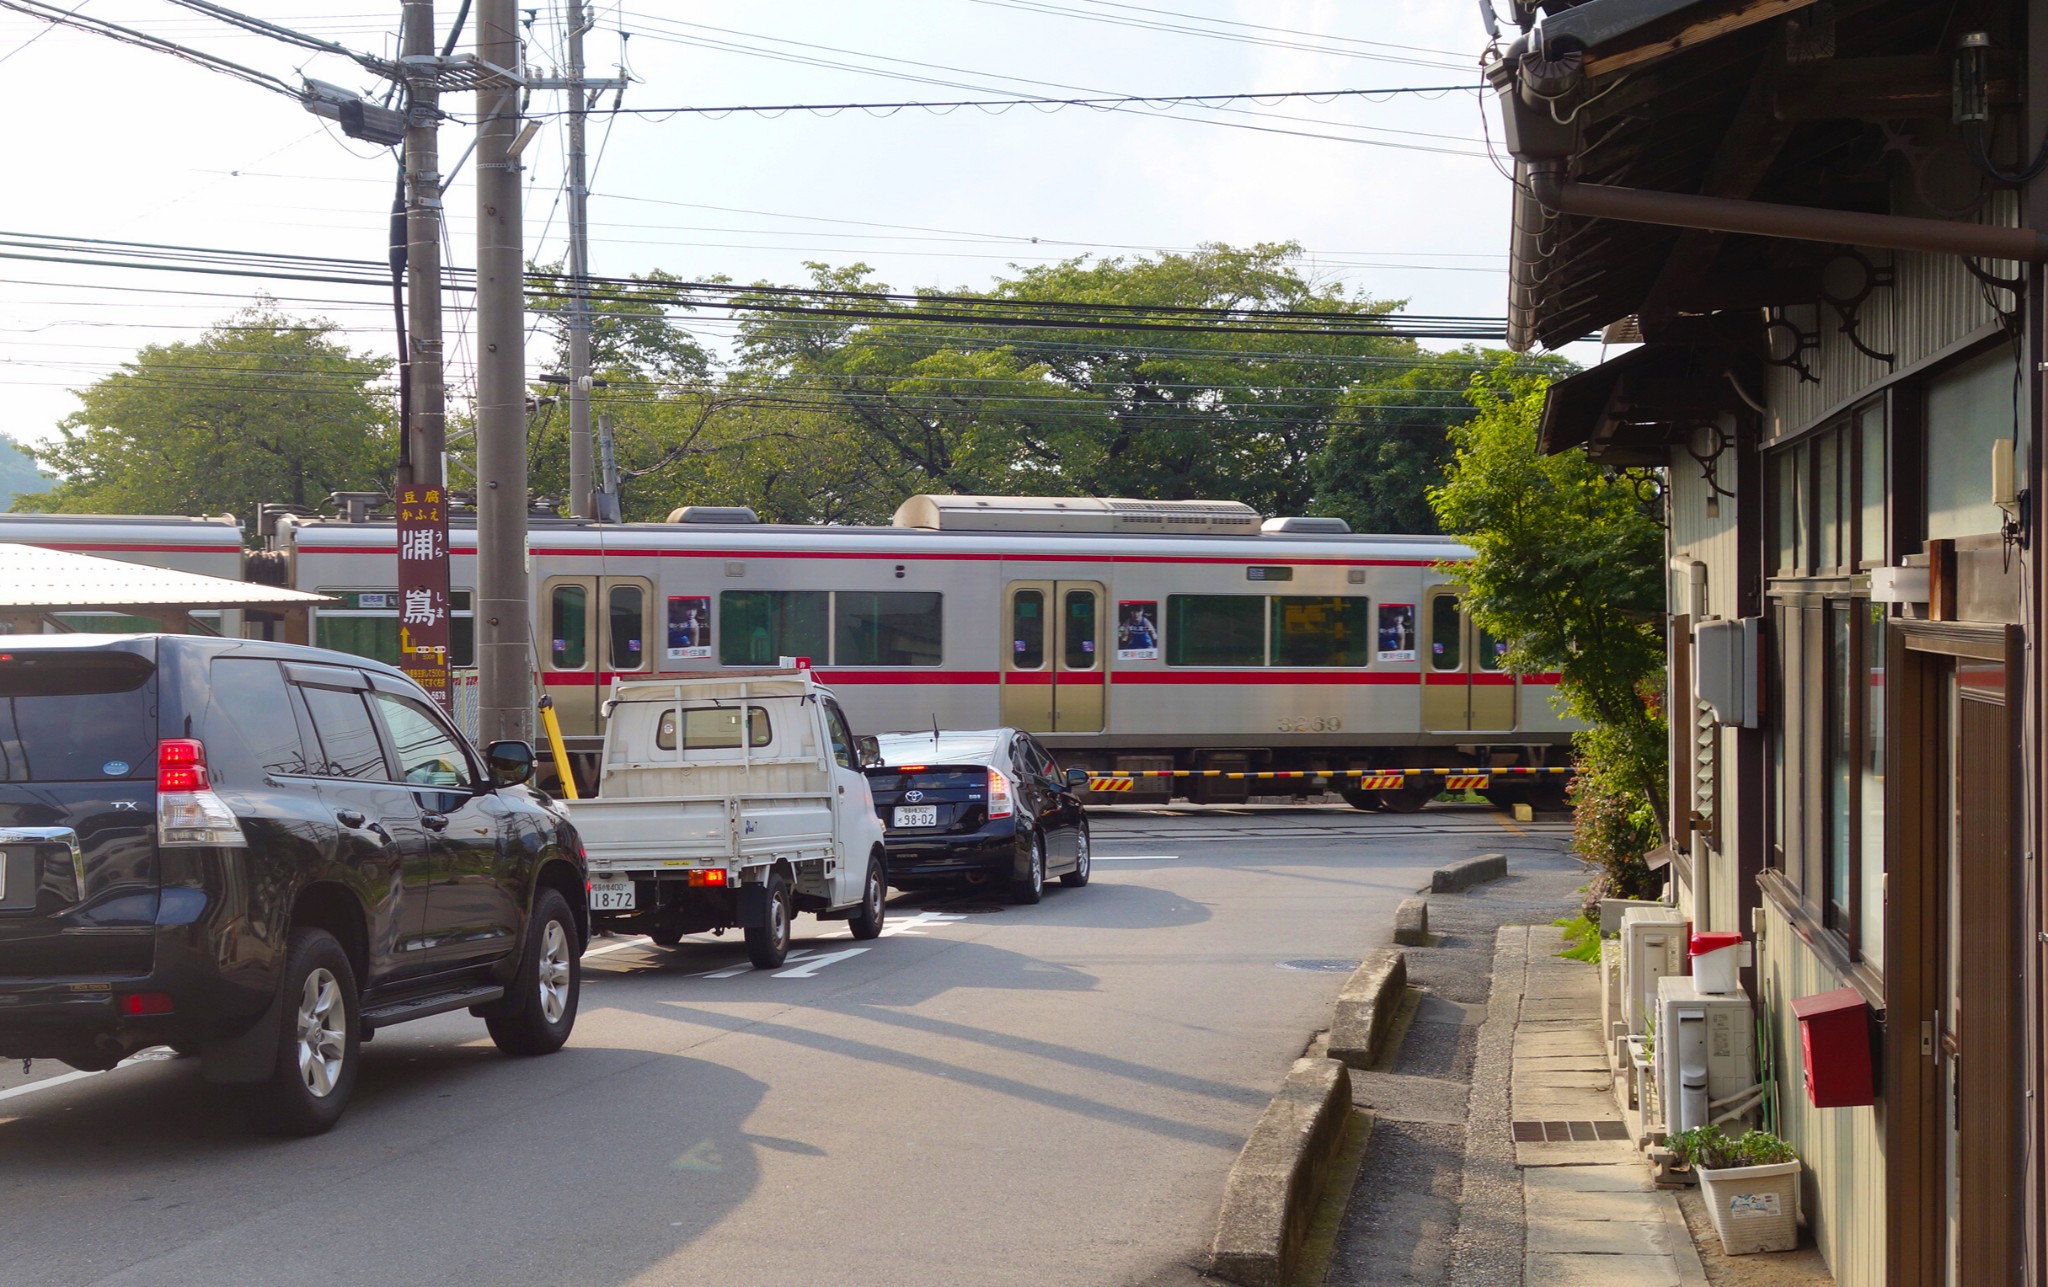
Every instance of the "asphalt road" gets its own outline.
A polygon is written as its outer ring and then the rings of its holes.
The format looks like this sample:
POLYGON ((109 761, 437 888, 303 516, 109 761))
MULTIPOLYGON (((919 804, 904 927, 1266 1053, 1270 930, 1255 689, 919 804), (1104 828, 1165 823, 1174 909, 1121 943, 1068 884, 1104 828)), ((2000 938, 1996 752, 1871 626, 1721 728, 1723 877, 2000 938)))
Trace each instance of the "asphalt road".
POLYGON ((59 1066, 0 1070, 0 1284, 577 1284, 1159 1284, 1195 1282, 1229 1164, 1274 1087, 1327 1015, 1346 964, 1389 937, 1392 908, 1442 862, 1486 850, 1556 854, 1562 824, 1510 825, 1488 809, 1435 806, 1418 816, 1364 815, 1339 806, 1092 809, 1098 868, 1087 889, 1052 888, 1039 907, 1009 907, 984 896, 897 896, 884 939, 856 945, 842 926, 800 917, 792 959, 775 973, 748 969, 737 935, 695 938, 666 951, 639 939, 600 939, 587 961, 581 1016, 570 1048, 546 1059, 507 1061, 465 1014, 386 1029, 369 1045, 355 1103, 334 1133, 308 1142, 257 1139, 239 1123, 231 1090, 205 1086, 191 1061, 145 1057, 110 1073, 65 1079, 59 1066))

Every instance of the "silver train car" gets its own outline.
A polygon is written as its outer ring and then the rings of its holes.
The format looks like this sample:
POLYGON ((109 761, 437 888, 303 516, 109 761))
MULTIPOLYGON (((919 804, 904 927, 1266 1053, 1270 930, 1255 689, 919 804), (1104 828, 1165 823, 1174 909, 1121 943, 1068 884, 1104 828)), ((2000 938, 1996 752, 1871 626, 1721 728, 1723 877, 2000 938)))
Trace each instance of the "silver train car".
MULTIPOLYGON (((856 725, 870 731, 1010 725, 1034 731, 1068 763, 1100 771, 1324 772, 1376 768, 1564 765, 1572 726, 1553 709, 1555 675, 1515 675, 1500 664, 1504 646, 1473 625, 1440 565, 1469 557, 1467 547, 1436 537, 1353 535, 1336 519, 1262 517, 1237 503, 916 496, 884 528, 760 524, 747 509, 690 507, 659 523, 601 524, 535 516, 529 534, 535 672, 579 754, 593 753, 605 691, 613 681, 757 668, 803 658, 839 693, 856 725)), ((334 596, 340 605, 316 612, 313 643, 396 661, 395 524, 359 509, 345 518, 276 517, 264 579, 334 596)), ((470 665, 475 529, 458 513, 451 536, 455 665, 470 665)), ((1252 788, 1244 779, 1185 776, 1136 779, 1122 799, 1242 800, 1252 788)), ((1419 808, 1439 783, 1371 792, 1355 781, 1346 795, 1362 807, 1419 808)), ((1556 797, 1558 779, 1494 779, 1497 798, 1556 797)), ((1256 793, 1321 790, 1306 780, 1259 782, 1256 793)))

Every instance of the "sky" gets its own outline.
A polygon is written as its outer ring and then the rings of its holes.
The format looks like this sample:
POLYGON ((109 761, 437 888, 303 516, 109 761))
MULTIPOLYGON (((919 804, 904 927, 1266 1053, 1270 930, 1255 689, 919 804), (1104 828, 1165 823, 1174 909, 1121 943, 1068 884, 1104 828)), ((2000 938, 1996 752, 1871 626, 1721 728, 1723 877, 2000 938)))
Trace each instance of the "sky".
MULTIPOLYGON (((591 272, 605 276, 662 269, 687 279, 802 282, 807 261, 869 264, 888 286, 981 289, 1011 269, 1079 255, 1136 256, 1212 243, 1299 242, 1304 270, 1349 292, 1407 301, 1411 312, 1500 318, 1505 310, 1510 186, 1484 141, 1476 62, 1486 42, 1475 5, 1444 0, 755 0, 598 0, 585 54, 591 76, 630 74, 627 109, 1458 87, 1445 92, 1238 103, 1216 108, 929 110, 592 116, 591 272)), ((347 137, 288 97, 177 58, 0 10, 0 109, 11 124, 0 232, 384 260, 394 153, 347 137)), ((0 432, 34 443, 78 405, 73 391, 116 369, 141 346, 193 339, 267 290, 287 313, 331 319, 359 351, 392 352, 389 291, 0 259, 0 432)), ((168 0, 59 0, 62 6, 298 83, 301 74, 366 92, 382 86, 354 62, 242 31, 168 0)), ((528 258, 558 261, 565 252, 562 96, 535 92, 540 131, 525 154, 528 258)), ((242 0, 248 13, 357 50, 395 51, 399 0, 242 0)), ((453 264, 474 265, 474 172, 465 163, 446 197, 453 264)), ((563 6, 534 0, 528 64, 545 75, 562 62, 563 6)), ((473 387, 466 296, 449 312, 450 392, 459 400, 473 387)), ((440 143, 444 169, 468 146, 473 95, 450 96, 440 143)), ((731 325, 706 317, 687 322, 714 349, 731 325)), ((438 0, 444 37, 459 0, 438 0)))

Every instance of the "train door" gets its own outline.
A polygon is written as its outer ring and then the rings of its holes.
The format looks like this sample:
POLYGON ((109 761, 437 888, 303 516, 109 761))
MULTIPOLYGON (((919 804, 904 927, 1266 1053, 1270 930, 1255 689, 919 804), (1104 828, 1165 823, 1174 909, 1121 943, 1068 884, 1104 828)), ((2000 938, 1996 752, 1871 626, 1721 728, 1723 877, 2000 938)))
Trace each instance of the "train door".
POLYGON ((542 586, 540 651, 544 689, 553 699, 565 734, 590 734, 598 731, 597 712, 604 688, 614 677, 639 678, 650 670, 655 644, 649 636, 652 588, 645 578, 566 576, 548 578, 542 586))
POLYGON ((1510 731, 1516 726, 1516 679, 1500 665, 1504 649, 1491 635, 1475 626, 1463 611, 1461 597, 1455 587, 1441 586, 1427 590, 1424 614, 1423 726, 1426 731, 1510 731))
POLYGON ((1107 678, 1103 585, 1097 581, 1011 581, 1003 597, 1002 719, 1006 725, 1040 733, 1099 733, 1104 726, 1107 678))

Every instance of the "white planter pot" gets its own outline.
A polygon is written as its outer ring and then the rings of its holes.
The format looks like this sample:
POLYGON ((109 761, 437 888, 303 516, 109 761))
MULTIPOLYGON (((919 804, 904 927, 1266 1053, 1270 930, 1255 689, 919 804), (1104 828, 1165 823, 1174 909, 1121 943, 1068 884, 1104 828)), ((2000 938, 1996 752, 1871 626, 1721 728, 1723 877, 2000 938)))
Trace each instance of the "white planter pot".
POLYGON ((1726 1255, 1796 1249, 1798 1242, 1798 1187, 1802 1164, 1797 1160, 1780 1164, 1714 1169, 1695 1167, 1706 1203, 1726 1255))

